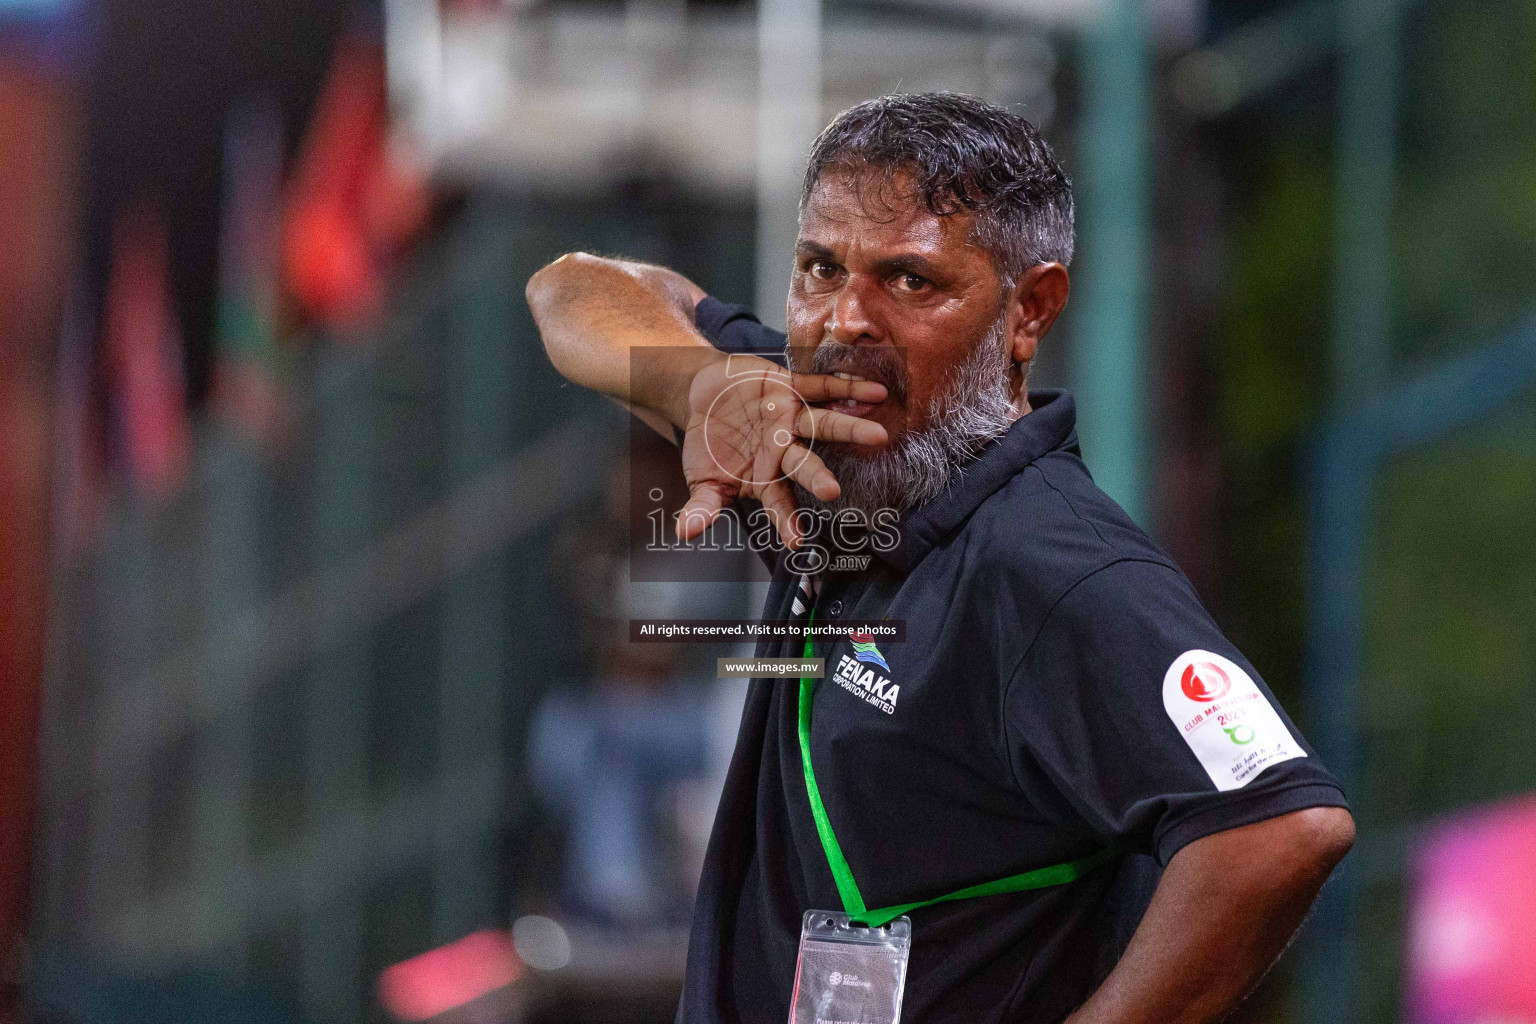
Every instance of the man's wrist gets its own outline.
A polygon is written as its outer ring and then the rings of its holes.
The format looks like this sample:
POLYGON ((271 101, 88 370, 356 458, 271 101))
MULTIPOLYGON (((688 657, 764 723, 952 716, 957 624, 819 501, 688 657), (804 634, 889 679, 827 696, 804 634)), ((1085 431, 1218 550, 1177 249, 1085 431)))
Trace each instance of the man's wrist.
POLYGON ((670 382, 665 407, 660 410, 679 430, 686 430, 690 417, 692 391, 699 374, 715 364, 728 360, 730 355, 711 346, 694 349, 680 349, 676 357, 677 363, 666 375, 670 382))
POLYGON ((690 395, 694 380, 704 368, 727 356, 700 338, 698 344, 676 345, 655 345, 635 344, 628 347, 628 377, 622 394, 615 395, 633 408, 646 410, 678 428, 686 428, 689 412, 690 395))

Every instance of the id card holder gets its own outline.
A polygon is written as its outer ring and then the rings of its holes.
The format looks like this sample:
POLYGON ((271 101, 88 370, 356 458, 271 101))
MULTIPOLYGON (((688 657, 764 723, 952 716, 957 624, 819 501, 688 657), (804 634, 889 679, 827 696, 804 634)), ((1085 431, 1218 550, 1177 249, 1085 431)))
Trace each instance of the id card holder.
POLYGON ((879 928, 853 924, 847 914, 828 911, 808 911, 803 920, 789 1024, 898 1024, 911 942, 911 918, 902 916, 879 928))

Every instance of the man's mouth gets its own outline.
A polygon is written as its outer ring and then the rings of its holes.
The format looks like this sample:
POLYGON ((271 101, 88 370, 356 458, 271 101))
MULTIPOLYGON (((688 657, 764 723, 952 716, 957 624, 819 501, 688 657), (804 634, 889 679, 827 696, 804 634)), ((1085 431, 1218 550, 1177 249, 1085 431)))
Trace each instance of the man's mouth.
MULTIPOLYGON (((841 413, 859 417, 863 417, 874 409, 875 405, 856 401, 852 399, 844 399, 825 403, 823 407, 841 413)), ((866 380, 867 378, 846 372, 838 371, 831 375, 842 379, 856 382, 866 380)))

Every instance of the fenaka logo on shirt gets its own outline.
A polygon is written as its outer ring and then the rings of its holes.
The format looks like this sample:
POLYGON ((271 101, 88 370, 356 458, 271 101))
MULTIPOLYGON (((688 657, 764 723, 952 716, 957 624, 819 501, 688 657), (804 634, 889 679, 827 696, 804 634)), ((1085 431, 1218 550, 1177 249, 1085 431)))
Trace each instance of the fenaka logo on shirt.
POLYGON ((866 667, 866 663, 880 665, 888 674, 891 669, 868 633, 854 633, 849 640, 855 652, 852 656, 843 654, 831 679, 839 686, 887 714, 893 714, 899 697, 900 687, 889 678, 876 672, 873 668, 866 667))
POLYGON ((863 631, 853 633, 850 639, 857 660, 863 662, 877 664, 887 672, 892 671, 876 645, 872 634, 863 631))
POLYGON ((1242 788, 1270 765, 1306 755, 1257 683, 1239 665, 1220 655, 1198 649, 1185 652, 1173 661, 1164 676, 1163 695, 1165 711, 1219 792, 1242 788))

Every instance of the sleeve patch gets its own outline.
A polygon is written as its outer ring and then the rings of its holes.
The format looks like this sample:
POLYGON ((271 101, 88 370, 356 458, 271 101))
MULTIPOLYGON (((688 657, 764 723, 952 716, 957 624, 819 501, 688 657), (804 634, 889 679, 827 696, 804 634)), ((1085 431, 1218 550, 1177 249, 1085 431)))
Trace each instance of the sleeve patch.
POLYGON ((1196 649, 1180 655, 1165 673, 1162 699, 1168 716, 1220 792, 1242 788, 1264 768, 1289 759, 1306 756, 1257 684, 1240 666, 1218 654, 1196 649))

